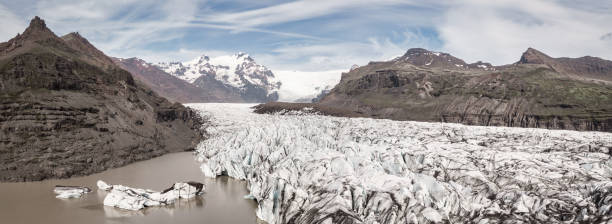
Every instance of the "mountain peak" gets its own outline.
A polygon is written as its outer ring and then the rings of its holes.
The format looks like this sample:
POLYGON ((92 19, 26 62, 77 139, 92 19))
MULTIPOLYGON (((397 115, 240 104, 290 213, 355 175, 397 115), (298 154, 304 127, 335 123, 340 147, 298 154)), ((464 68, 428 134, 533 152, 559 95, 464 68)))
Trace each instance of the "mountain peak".
POLYGON ((48 29, 44 20, 37 16, 35 16, 31 21, 29 25, 26 29, 21 36, 23 38, 31 38, 40 39, 48 37, 56 37, 54 33, 50 30, 48 29))
POLYGON ((410 55, 423 54, 428 53, 432 53, 432 52, 426 49, 422 48, 410 48, 405 54, 404 56, 410 55))
POLYGON ((31 21, 28 28, 37 29, 45 29, 47 28, 44 20, 37 16, 35 16, 31 21))
POLYGON ((439 67, 457 69, 465 69, 467 65, 464 61, 453 56, 447 53, 438 52, 430 51, 426 49, 420 48, 411 48, 401 57, 394 60, 400 62, 406 62, 416 66, 435 67, 439 67))
POLYGON ((234 56, 238 59, 243 59, 245 61, 254 62, 254 59, 250 57, 251 56, 247 53, 243 52, 237 52, 239 53, 234 56))
POLYGON ((209 55, 203 54, 200 56, 195 59, 194 59, 193 63, 198 64, 202 64, 209 63, 210 59, 209 55))
POLYGON ((546 64, 547 60, 551 59, 551 57, 536 49, 529 47, 522 55, 518 63, 521 64, 546 64))
POLYGON ((93 45, 85 38, 77 32, 72 32, 61 37, 61 38, 67 45, 85 55, 89 56, 92 61, 89 61, 94 64, 106 66, 113 66, 114 64, 111 59, 93 45))
MULTIPOLYGON (((4 55, 22 48, 24 46, 34 44, 42 40, 46 40, 45 45, 50 43, 62 45, 62 41, 49 29, 47 27, 44 21, 40 17, 36 16, 31 21, 29 25, 23 33, 17 35, 13 38, 4 43, 0 43, 0 55, 4 55)), ((37 44, 43 44, 42 42, 37 44)))
POLYGON ((65 35, 61 37, 63 40, 70 43, 71 42, 76 42, 81 44, 84 45, 93 47, 86 38, 82 37, 78 32, 72 32, 70 33, 65 35))
POLYGON ((85 39, 85 38, 81 36, 78 32, 72 32, 67 34, 62 38, 70 38, 81 39, 85 39))

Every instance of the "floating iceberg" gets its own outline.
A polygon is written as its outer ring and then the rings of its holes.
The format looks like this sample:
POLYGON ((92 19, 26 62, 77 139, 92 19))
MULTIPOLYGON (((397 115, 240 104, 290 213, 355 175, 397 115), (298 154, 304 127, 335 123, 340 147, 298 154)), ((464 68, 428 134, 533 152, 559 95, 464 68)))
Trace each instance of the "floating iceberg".
POLYGON ((57 194, 56 198, 60 198, 64 199, 71 198, 80 198, 83 194, 91 192, 91 189, 86 187, 76 186, 68 186, 56 185, 54 189, 54 193, 57 194))
POLYGON ((97 186, 100 190, 109 191, 113 186, 108 184, 105 182, 101 180, 98 180, 96 184, 97 186))
POLYGON ((227 104, 189 104, 194 108, 211 117, 212 125, 206 128, 211 137, 198 146, 197 157, 206 176, 226 175, 247 181, 250 194, 258 203, 257 216, 270 224, 279 223, 500 223, 510 220, 514 223, 597 223, 612 219, 612 133, 516 128, 468 126, 457 124, 416 122, 358 118, 344 118, 310 115, 262 115, 250 113, 249 105, 227 104))
POLYGON ((139 210, 146 207, 166 205, 171 204, 180 198, 192 198, 203 193, 205 189, 204 184, 196 182, 182 182, 176 183, 172 186, 164 191, 158 192, 146 189, 132 188, 120 185, 110 185, 100 180, 97 182, 98 188, 109 192, 104 200, 104 205, 130 210, 139 210))

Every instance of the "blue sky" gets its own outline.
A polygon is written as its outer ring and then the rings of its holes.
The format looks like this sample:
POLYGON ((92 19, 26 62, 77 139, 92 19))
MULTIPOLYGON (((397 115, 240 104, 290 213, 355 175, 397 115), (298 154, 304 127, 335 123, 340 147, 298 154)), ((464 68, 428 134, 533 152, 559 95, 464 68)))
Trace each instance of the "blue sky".
POLYGON ((277 70, 322 71, 350 68, 353 64, 363 65, 370 61, 389 59, 402 54, 409 48, 418 47, 447 52, 470 62, 481 60, 500 65, 516 62, 523 51, 529 47, 533 47, 551 55, 575 57, 590 55, 612 60, 612 1, 600 0, 443 0, 437 1, 415 0, 324 0, 290 1, 263 0, 209 1, 184 0, 174 1, 151 0, 147 1, 133 0, 78 1, 64 0, 0 0, 0 38, 5 41, 22 31, 33 16, 38 15, 47 21, 47 25, 60 36, 76 30, 110 56, 125 57, 138 57, 152 62, 167 61, 185 61, 203 54, 213 56, 233 54, 239 51, 248 52, 260 63, 277 70))

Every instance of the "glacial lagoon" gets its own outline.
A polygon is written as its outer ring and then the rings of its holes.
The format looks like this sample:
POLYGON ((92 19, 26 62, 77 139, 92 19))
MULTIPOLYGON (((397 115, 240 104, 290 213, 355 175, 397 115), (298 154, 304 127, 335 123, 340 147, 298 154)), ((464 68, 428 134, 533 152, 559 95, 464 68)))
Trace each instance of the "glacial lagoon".
POLYGON ((161 223, 256 223, 256 201, 244 199, 247 194, 246 182, 226 177, 221 177, 214 179, 205 177, 191 152, 183 152, 170 154, 92 175, 67 179, 19 183, 0 183, 0 215, 3 223, 21 224, 32 223, 58 224, 71 223, 103 223, 107 224, 122 223, 145 223, 150 224, 161 223), (111 184, 120 184, 133 187, 152 189, 158 191, 168 188, 174 183, 180 181, 197 181, 206 184, 206 190, 203 195, 190 199, 181 199, 172 205, 159 207, 151 207, 138 211, 129 211, 102 205, 107 192, 100 190, 96 187, 96 180, 103 180, 111 184), (54 185, 66 185, 85 186, 91 188, 92 192, 84 195, 80 198, 66 199, 58 199, 53 192, 54 185))

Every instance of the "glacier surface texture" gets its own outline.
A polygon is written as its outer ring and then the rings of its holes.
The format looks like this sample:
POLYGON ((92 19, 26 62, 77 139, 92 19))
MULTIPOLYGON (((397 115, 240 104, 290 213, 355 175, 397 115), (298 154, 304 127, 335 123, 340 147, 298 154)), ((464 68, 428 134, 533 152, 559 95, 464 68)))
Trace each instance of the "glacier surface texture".
POLYGON ((197 159, 202 162, 201 170, 209 177, 224 175, 247 181, 250 194, 245 197, 258 201, 257 216, 268 223, 577 223, 596 223, 609 221, 612 213, 612 173, 610 155, 612 148, 612 134, 608 133, 516 128, 468 126, 456 124, 397 121, 359 118, 342 118, 313 115, 262 115, 251 113, 250 105, 238 104, 189 104, 211 118, 213 125, 207 129, 211 138, 200 144, 197 150, 197 159))

